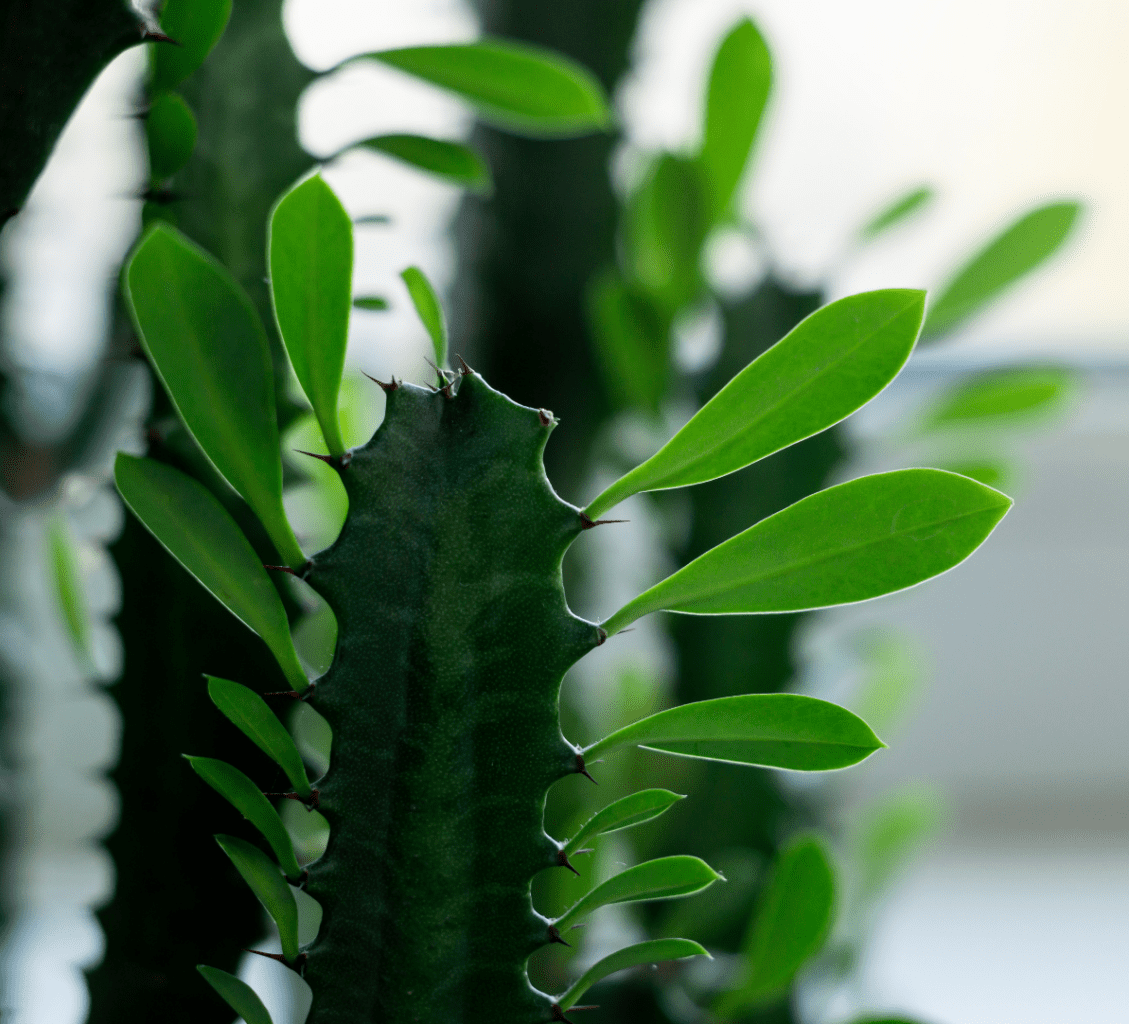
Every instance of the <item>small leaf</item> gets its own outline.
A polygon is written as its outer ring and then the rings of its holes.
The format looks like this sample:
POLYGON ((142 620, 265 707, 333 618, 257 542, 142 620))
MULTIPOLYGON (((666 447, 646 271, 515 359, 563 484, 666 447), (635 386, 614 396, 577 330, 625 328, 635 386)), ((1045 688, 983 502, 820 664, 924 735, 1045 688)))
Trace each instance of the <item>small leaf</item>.
POLYGON ((248 820, 257 828, 270 845, 285 874, 297 883, 303 872, 298 864, 290 837, 278 813, 264 794, 244 773, 220 760, 185 755, 194 771, 210 786, 226 799, 248 820))
POLYGON ((489 167, 477 151, 463 143, 409 134, 389 134, 371 138, 355 144, 387 155, 402 162, 467 188, 480 195, 491 194, 493 186, 489 167))
POLYGON ((938 830, 944 808, 943 802, 935 792, 913 788, 895 793, 866 808, 859 814, 852 838, 861 898, 872 902, 880 897, 900 871, 928 842, 938 830))
POLYGON ((217 968, 198 964, 197 969, 219 995, 223 998, 230 1008, 240 1016, 246 1024, 274 1024, 268 1011, 255 991, 239 978, 217 968))
POLYGON ((130 258, 125 271, 125 295, 144 348, 188 430, 223 477, 247 501, 266 529, 281 556, 296 570, 306 561, 289 525, 282 504, 282 475, 272 367, 266 335, 251 301, 223 266, 180 233, 163 223, 152 225, 130 258))
POLYGON ((276 865, 257 847, 238 838, 224 835, 216 835, 217 841, 277 926, 279 932, 283 955, 292 962, 298 957, 298 917, 297 904, 293 892, 276 865))
POLYGON ((610 636, 648 612, 663 610, 701 614, 738 614, 810 610, 867 600, 916 585, 961 563, 987 538, 1012 505, 1011 498, 965 477, 935 469, 908 469, 862 477, 816 493, 767 518, 706 553, 624 606, 603 625, 610 636))
POLYGON ((92 659, 91 632, 89 611, 85 598, 74 545, 61 516, 55 516, 50 520, 47 530, 48 547, 56 598, 74 651, 83 662, 89 665, 92 659))
POLYGON ((553 923, 562 932, 581 917, 605 905, 627 902, 674 898, 692 894, 706 888, 722 877, 698 857, 679 855, 651 860, 628 869, 598 885, 553 923))
POLYGON ((730 207, 734 193, 748 162, 772 86, 772 60, 766 42, 752 21, 746 18, 741 20, 728 34, 720 45, 711 69, 707 94, 703 142, 700 158, 709 185, 714 221, 721 219, 730 207))
POLYGON ((404 270, 401 275, 417 312, 433 343, 436 365, 441 368, 446 367, 448 355, 448 338, 447 327, 443 311, 435 291, 427 278, 419 268, 413 266, 404 270))
POLYGON ((691 485, 724 476, 829 427, 850 415, 881 391, 896 376, 912 351, 924 310, 924 292, 910 290, 888 290, 849 296, 815 312, 728 382, 659 452, 611 485, 585 511, 593 520, 622 500, 638 492, 691 485))
POLYGON ((467 44, 412 47, 371 53, 367 56, 457 94, 471 103, 484 118, 512 132, 538 137, 576 136, 607 128, 611 120, 604 91, 589 69, 553 51, 509 40, 493 38, 467 44))
POLYGON ((939 461, 936 467, 965 476, 998 490, 1012 489, 1015 485, 1017 473, 1013 464, 1001 458, 970 458, 962 459, 939 461))
POLYGON ((742 764, 805 771, 819 771, 843 768, 857 763, 884 746, 865 722, 843 707, 816 698, 794 694, 743 694, 683 705, 663 711, 622 728, 584 750, 585 759, 591 759, 627 744, 676 755, 742 764))
POLYGON ((823 947, 833 919, 836 896, 835 877, 826 851, 818 840, 809 837, 794 842, 781 852, 771 880, 762 898, 743 947, 746 957, 745 972, 737 988, 721 996, 714 1008, 715 1014, 723 1019, 743 1015, 743 1011, 779 996, 802 966, 823 947))
POLYGON ((352 297, 353 245, 352 221, 335 194, 319 175, 314 175, 285 194, 274 208, 269 220, 268 257, 272 303, 278 327, 297 377, 317 417, 330 454, 341 457, 345 450, 338 423, 337 402, 343 373, 352 297))
POLYGON ((353 307, 370 311, 383 311, 389 309, 389 303, 385 298, 377 296, 362 296, 353 298, 353 307))
POLYGON ((1067 398, 1075 381, 1074 376, 1068 369, 1048 367, 1024 367, 1013 369, 990 371, 971 376, 945 393, 926 419, 926 425, 932 427, 957 423, 981 424, 1014 420, 1026 420, 1032 416, 1058 410, 1067 398))
POLYGON ((883 232, 901 222, 933 201, 936 195, 932 187, 922 186, 908 192, 880 211, 858 231, 860 241, 869 242, 883 232))
POLYGON ((262 697, 247 687, 229 680, 208 676, 208 695, 224 715, 282 769, 297 793, 304 797, 312 793, 303 762, 293 738, 262 697))
POLYGON ((154 93, 174 88, 201 66, 207 56, 223 34, 231 12, 232 0, 167 0, 161 11, 160 24, 162 31, 177 44, 157 43, 150 48, 152 76, 149 90, 154 93))
POLYGON ((657 818, 664 813, 683 796, 664 789, 650 789, 629 795, 614 802, 598 812, 586 822, 573 838, 565 846, 563 851, 567 856, 579 849, 585 841, 598 835, 614 832, 657 818))
POLYGON ((293 688, 301 691, 309 684, 295 652, 284 607, 278 593, 255 552, 231 516, 202 484, 173 468, 151 460, 118 453, 115 464, 115 481, 124 501, 142 523, 173 556, 232 613, 266 642, 293 688))
POLYGON ((174 174, 187 163, 195 146, 197 135, 197 125, 195 117, 185 101, 178 94, 166 92, 158 95, 151 105, 145 121, 146 136, 151 178, 158 183, 174 174))
POLYGON ((603 958, 590 968, 563 994, 556 1001, 561 1011, 566 1012, 595 984, 614 973, 632 967, 702 955, 709 957, 707 950, 698 943, 688 939, 671 938, 647 941, 623 948, 603 958))
POLYGON ((1021 217, 990 242, 964 265, 931 304, 922 337, 932 339, 941 334, 954 330, 1004 292, 1008 287, 1043 263, 1058 250, 1070 232, 1082 209, 1078 202, 1059 202, 1040 207, 1021 217))

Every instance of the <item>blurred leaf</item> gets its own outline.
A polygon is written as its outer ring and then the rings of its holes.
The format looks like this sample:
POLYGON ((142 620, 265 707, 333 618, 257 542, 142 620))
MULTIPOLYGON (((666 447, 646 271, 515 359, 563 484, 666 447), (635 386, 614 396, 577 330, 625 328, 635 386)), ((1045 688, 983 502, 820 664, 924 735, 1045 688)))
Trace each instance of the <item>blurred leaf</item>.
POLYGON ((878 213, 858 231, 860 241, 869 242, 880 234, 911 216, 933 201, 937 195, 931 187, 921 186, 910 191, 893 202, 878 213))
POLYGON ((413 47, 370 53, 369 57, 455 93, 471 103, 483 118, 511 132, 537 137, 562 137, 582 135, 609 127, 611 119, 603 89, 589 69, 553 51, 510 40, 490 38, 467 44, 413 47))
POLYGON ((585 511, 593 520, 622 500, 638 492, 692 485, 724 476, 829 427, 848 416, 874 397, 897 375, 913 348, 924 309, 924 292, 910 290, 890 290, 859 294, 837 301, 815 312, 731 379, 660 451, 607 488, 585 511))
POLYGON ((283 603, 259 558, 230 515, 203 485, 173 468, 151 460, 118 453, 115 464, 115 481, 124 501, 142 523, 171 554, 231 612, 265 641, 277 660, 290 684, 299 691, 309 685, 295 652, 283 603))
POLYGON ((383 154, 467 188, 480 195, 490 195, 493 187, 490 169, 479 153, 470 146, 463 143, 409 134, 388 134, 367 139, 356 144, 383 154))
POLYGON ((61 515, 55 515, 49 522, 47 528, 48 550, 56 598, 70 640, 76 654, 85 664, 92 663, 92 643, 89 611, 85 597, 74 544, 61 515))
POLYGON ((937 468, 963 475, 998 490, 1013 489, 1016 481, 1016 472, 1013 464, 1003 459, 970 458, 972 459, 945 460, 938 463, 937 468))
POLYGON ((311 791, 303 762, 293 738, 262 697, 247 687, 235 682, 207 675, 209 696, 218 709, 242 732, 282 769, 297 793, 305 798, 311 791))
POLYGON ((1060 248, 1081 212, 1081 205, 1076 202, 1059 202, 1040 207, 1021 217, 990 242, 961 268, 931 304, 923 331, 923 338, 933 339, 958 327, 998 297, 1012 284, 1038 267, 1060 248))
POLYGON ((158 182, 168 178, 182 168, 188 161, 196 144, 197 132, 196 119, 185 101, 178 94, 166 92, 158 95, 151 105, 145 120, 146 136, 151 178, 158 182))
POLYGON ((723 1019, 739 1016, 748 1009, 782 995, 796 973, 824 944, 833 920, 836 895, 835 877, 827 854, 819 840, 809 837, 793 842, 781 852, 772 877, 762 898, 743 946, 747 967, 737 988, 722 995, 714 1008, 714 1013, 723 1019))
POLYGON ((888 735, 904 721, 921 689, 926 671, 926 654, 919 642, 893 629, 878 627, 860 631, 853 639, 853 645, 862 663, 862 675, 856 695, 850 702, 853 710, 883 735, 888 735))
POLYGON ((891 882, 910 860, 937 834, 944 804, 935 792, 911 788, 885 798, 863 811, 856 819, 852 845, 859 878, 859 891, 864 900, 873 901, 883 894, 891 882))
POLYGON ((172 89, 198 69, 223 34, 231 12, 232 0, 167 0, 161 10, 160 25, 163 32, 177 44, 162 43, 150 47, 152 73, 150 87, 152 93, 172 89))
POLYGON ((714 59, 710 74, 706 104, 703 144, 700 159, 709 185, 713 222, 721 219, 729 209, 735 192, 749 159, 772 85, 772 59, 766 43, 753 22, 746 18, 741 20, 724 39, 714 59))
POLYGON ((656 751, 709 760, 804 771, 818 771, 841 768, 857 763, 884 746, 867 724, 847 709, 826 701, 802 695, 777 693, 738 695, 677 706, 625 727, 583 750, 586 761, 624 745, 636 745, 656 751))
POLYGON ((293 892, 276 865, 258 848, 238 838, 224 835, 217 835, 215 839, 230 859, 278 928, 283 954, 291 963, 298 957, 298 915, 296 901, 293 892))
POLYGON ((563 852, 567 855, 574 853, 590 838, 634 826, 659 817, 684 796, 662 789, 650 789, 629 795, 614 802, 598 812, 586 822, 573 838, 565 846, 563 852))
POLYGON ((298 864, 290 837, 278 813, 264 794, 244 773, 220 760, 185 755, 193 769, 204 781, 232 804, 266 839, 286 875, 297 883, 303 873, 298 864))
POLYGON ((677 938, 670 938, 647 941, 623 948, 603 958, 585 972, 556 1002, 562 1012, 567 1012, 595 984, 614 973, 632 967, 702 955, 709 957, 709 953, 699 944, 690 940, 677 938))
POLYGON ((230 1008, 240 1016, 246 1024, 273 1024, 271 1017, 260 998, 249 985, 238 978, 217 968, 198 964, 197 969, 219 995, 223 998, 230 1008))
POLYGON ((266 334, 248 297, 221 264, 168 225, 155 224, 146 234, 127 263, 125 294, 144 348, 188 430, 217 469, 258 515, 280 554, 292 568, 300 568, 306 561, 287 521, 282 504, 282 476, 272 368, 266 334))
POLYGON ((402 271, 401 275, 420 319, 432 340, 436 365, 440 368, 446 368, 448 356, 448 335, 446 322, 440 302, 429 280, 419 268, 413 266, 402 271))
POLYGON ((926 418, 927 428, 953 424, 995 425, 1012 421, 1028 422, 1034 416, 1060 411, 1075 384, 1075 375, 1067 369, 1048 367, 1023 367, 983 372, 968 377, 946 391, 926 418))
POLYGON ((389 309, 389 304, 386 299, 378 296, 365 296, 353 298, 353 307, 371 311, 383 311, 389 309))
POLYGON ((352 221, 335 194, 319 175, 313 175, 283 196, 270 215, 268 239, 268 257, 272 303, 279 329, 296 376, 312 406, 331 455, 340 456, 345 450, 336 413, 343 371, 352 297, 353 246, 352 221))
POLYGON ((986 539, 1011 506, 1011 498, 967 478, 935 469, 907 469, 864 477, 820 491, 767 518, 707 552, 624 606, 603 625, 611 636, 643 615, 661 610, 702 614, 739 614, 809 610, 862 601, 904 589, 951 569, 965 559, 986 539))

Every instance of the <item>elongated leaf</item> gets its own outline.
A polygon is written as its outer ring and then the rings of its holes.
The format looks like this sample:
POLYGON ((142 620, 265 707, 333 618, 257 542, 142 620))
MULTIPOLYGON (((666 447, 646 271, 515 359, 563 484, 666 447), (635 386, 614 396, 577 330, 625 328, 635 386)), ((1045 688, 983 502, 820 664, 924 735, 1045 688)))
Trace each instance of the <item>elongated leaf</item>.
POLYGON ((217 841, 277 926, 284 956, 292 962, 298 957, 298 919, 297 904, 293 892, 276 865, 258 848, 236 837, 217 834, 217 841))
POLYGON ((440 369, 446 366, 448 354, 448 341, 447 326, 441 305, 431 283, 419 268, 413 266, 404 270, 401 275, 418 314, 432 341, 437 365, 440 369))
POLYGON ((223 998, 230 1008, 240 1016, 246 1024, 274 1024, 268 1011, 255 991, 239 978, 217 968, 198 964, 197 969, 219 995, 223 998))
POLYGON ((438 176, 469 189, 477 194, 486 195, 492 193, 493 185, 489 167, 477 151, 464 143, 409 134, 388 134, 367 139, 357 144, 438 176))
POLYGON ((746 969, 738 986, 720 998, 714 1008, 715 1014, 723 1019, 740 1015, 742 1011, 772 999, 783 991, 797 972, 824 944, 833 919, 836 895, 835 877, 826 851, 817 839, 808 837, 793 842, 781 854, 745 941, 746 969))
POLYGON ((961 423, 985 424, 1029 417, 1059 409, 1075 383, 1073 374, 1066 369, 1049 367, 1023 367, 977 374, 945 393, 927 418, 927 426, 961 423))
POLYGON ((859 239, 864 242, 870 241, 883 232, 901 222, 920 210, 935 199, 935 190, 926 186, 921 186, 910 191, 881 210, 859 230, 859 239))
POLYGON ((672 938, 647 941, 623 948, 601 959, 587 971, 563 994, 555 1001, 562 1011, 566 1012, 596 983, 621 970, 642 965, 702 955, 709 957, 708 951, 698 943, 687 939, 672 938))
POLYGON ((196 119, 183 99, 176 93, 163 93, 154 100, 145 119, 146 136, 151 178, 155 181, 162 181, 182 168, 190 157, 196 142, 197 132, 196 119))
POLYGON ((352 298, 353 240, 351 219, 332 190, 319 175, 312 176, 282 197, 271 214, 268 240, 271 298, 278 327, 297 377, 315 413, 331 455, 340 456, 345 451, 338 422, 337 405, 344 365, 352 298))
POLYGON ((815 312, 733 378, 660 451, 605 490, 585 512, 594 519, 633 493, 702 483, 730 473, 839 422, 873 398, 897 375, 913 348, 924 310, 924 292, 900 289, 865 293, 845 298, 815 312))
POLYGON ((602 906, 618 903, 681 897, 695 893, 709 886, 722 877, 698 857, 679 855, 651 860, 623 871, 595 887, 554 923, 561 932, 583 916, 602 906))
POLYGON ((650 789, 635 793, 614 802, 595 814, 564 847, 564 852, 567 856, 579 849, 585 841, 598 835, 618 831, 656 818, 664 813, 683 796, 664 789, 650 789))
POLYGON ((944 810, 943 800, 933 791, 911 788, 890 795, 863 810, 853 829, 852 843, 857 869, 859 892, 862 899, 872 901, 879 897, 908 862, 923 849, 938 830, 944 810))
POLYGON ((811 495, 712 549, 620 609, 604 626, 610 636, 642 615, 659 610, 704 614, 722 614, 800 611, 862 601, 904 589, 951 569, 965 559, 986 539, 1011 506, 1011 498, 968 478, 936 469, 909 469, 863 477, 811 495))
POLYGON ((413 47, 382 51, 367 56, 457 94, 472 104, 483 117, 511 131, 536 137, 559 137, 580 135, 607 128, 611 119, 603 89, 587 68, 555 52, 515 41, 494 38, 467 44, 413 47))
POLYGON ((624 745, 636 745, 661 752, 711 760, 804 771, 820 771, 852 766, 884 746, 865 722, 846 709, 832 703, 804 695, 788 694, 742 694, 674 707, 624 727, 583 751, 588 760, 624 745))
POLYGON ((48 525, 47 536, 50 561, 57 600, 74 651, 84 662, 89 663, 92 657, 90 621, 89 611, 85 598, 74 545, 61 516, 55 516, 48 525))
POLYGON ((297 882, 303 872, 297 861, 290 837, 278 813, 261 791, 244 773, 220 760, 185 755, 193 769, 204 781, 226 799, 259 830, 271 847, 285 874, 297 882))
POLYGON ((302 759, 293 738, 262 697, 247 687, 229 680, 208 676, 208 695, 222 713, 269 757, 282 768, 297 793, 302 796, 309 796, 311 789, 302 759))
POLYGON ((962 267, 931 304, 922 335, 930 339, 958 327, 1000 295, 1011 285, 1043 263, 1058 250, 1069 234, 1081 211, 1081 205, 1076 202, 1060 202, 1042 206, 1021 217, 991 241, 962 267))
POLYGON ((151 47, 152 75, 149 91, 155 93, 173 88, 198 69, 222 35, 229 19, 232 4, 231 0, 167 0, 161 11, 160 23, 162 31, 176 42, 176 46, 164 44, 151 47))
POLYGON ((353 307, 370 311, 386 311, 389 307, 389 303, 385 298, 377 296, 362 296, 353 299, 353 307))
POLYGON ((748 162, 772 86, 772 60, 766 42, 750 19, 743 19, 725 37, 715 57, 710 73, 706 104, 703 145, 700 157, 709 185, 714 220, 722 217, 730 206, 734 193, 748 162))
POLYGON ((223 477, 246 500, 266 528, 279 553, 293 569, 305 562, 282 507, 282 477, 272 369, 266 335, 250 300, 226 270, 209 255, 170 226, 156 223, 146 234, 126 265, 125 292, 143 346, 189 431, 223 477))
POLYGON ((627 286, 615 271, 609 271, 596 278, 589 288, 587 296, 587 313, 606 387, 620 406, 657 411, 666 392, 670 371, 670 326, 644 294, 627 286))
POLYGON ((309 684, 295 652, 284 607, 267 571, 231 516, 203 485, 173 468, 151 460, 119 453, 115 463, 115 481, 125 503, 153 535, 196 579, 247 626, 262 637, 278 661, 288 681, 299 691, 309 684))

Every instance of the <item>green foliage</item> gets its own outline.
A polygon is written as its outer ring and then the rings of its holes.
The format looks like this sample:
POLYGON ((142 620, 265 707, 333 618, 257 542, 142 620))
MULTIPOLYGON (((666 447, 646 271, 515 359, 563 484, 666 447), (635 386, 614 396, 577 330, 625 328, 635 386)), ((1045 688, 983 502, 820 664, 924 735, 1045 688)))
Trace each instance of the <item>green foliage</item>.
POLYGON ((161 12, 161 30, 174 41, 175 45, 154 46, 151 50, 151 92, 156 93, 175 88, 199 68, 223 34, 231 13, 232 0, 166 0, 161 12))
POLYGON ((154 99, 146 116, 145 125, 151 179, 158 182, 168 178, 182 168, 188 161, 196 144, 197 126, 195 117, 185 101, 176 93, 162 93, 154 99))
POLYGON ((367 139, 357 144, 459 185, 479 195, 487 196, 492 193, 493 185, 490 170, 483 158, 471 147, 463 143, 409 134, 388 134, 367 139))
POLYGON ((702 955, 709 957, 708 951, 698 943, 690 940, 677 938, 651 940, 626 947, 603 958, 590 968, 563 994, 556 1001, 561 1011, 566 1012, 575 1005, 588 989, 605 978, 619 971, 633 967, 702 955))
POLYGON ((430 282, 418 267, 409 267, 403 271, 401 275, 420 319, 427 331, 432 342, 436 365, 441 369, 446 367, 448 359, 448 335, 445 317, 437 296, 430 282))
POLYGON ((934 201, 936 195, 934 190, 926 185, 911 190, 882 209, 859 230, 859 239, 864 242, 869 242, 887 230, 901 223, 934 201))
POLYGON ((384 311, 390 308, 388 302, 385 298, 377 296, 365 296, 353 298, 353 307, 370 311, 384 311))
POLYGON ((250 986, 238 978, 220 969, 204 965, 198 965, 197 969, 213 988, 243 1020, 247 1024, 274 1024, 266 1008, 259 997, 250 986))
POLYGON ((237 837, 217 835, 215 839, 274 922, 278 930, 284 956, 293 963, 299 954, 297 904, 292 890, 274 863, 258 848, 237 837))
POLYGON ((956 386, 947 391, 927 416, 926 425, 932 427, 954 424, 994 425, 1015 420, 1026 421, 1031 417, 1055 412, 1061 409, 1070 394, 1075 383, 1074 375, 1066 369, 1051 367, 1020 367, 989 371, 966 377, 956 386))
POLYGON ((586 306, 595 344, 607 382, 618 405, 657 412, 660 402, 666 393, 670 376, 667 329, 648 301, 623 282, 616 273, 608 271, 594 280, 588 290, 586 306))
POLYGON ((892 880, 908 861, 923 848, 938 830, 942 807, 936 795, 926 791, 910 790, 892 795, 862 813, 853 831, 852 845, 858 872, 859 896, 865 901, 873 901, 886 890, 892 880))
POLYGON ((654 819, 662 815, 675 803, 685 797, 663 789, 650 789, 628 795, 614 802, 592 816, 563 848, 563 852, 567 855, 574 853, 590 838, 628 828, 654 819))
POLYGON ((83 662, 90 663, 92 656, 90 621, 89 611, 83 590, 76 553, 65 523, 61 516, 57 515, 50 522, 47 529, 48 551, 56 598, 70 640, 75 653, 83 662))

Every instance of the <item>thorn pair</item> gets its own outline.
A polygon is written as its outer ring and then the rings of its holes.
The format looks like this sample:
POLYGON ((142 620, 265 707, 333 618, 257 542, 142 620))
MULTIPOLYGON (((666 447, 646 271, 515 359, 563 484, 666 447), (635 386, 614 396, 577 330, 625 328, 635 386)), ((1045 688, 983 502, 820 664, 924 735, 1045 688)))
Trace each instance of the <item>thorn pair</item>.
POLYGON ((381 387, 387 394, 400 388, 402 384, 397 382, 394 376, 392 376, 389 383, 385 383, 374 377, 362 371, 363 375, 381 387))

